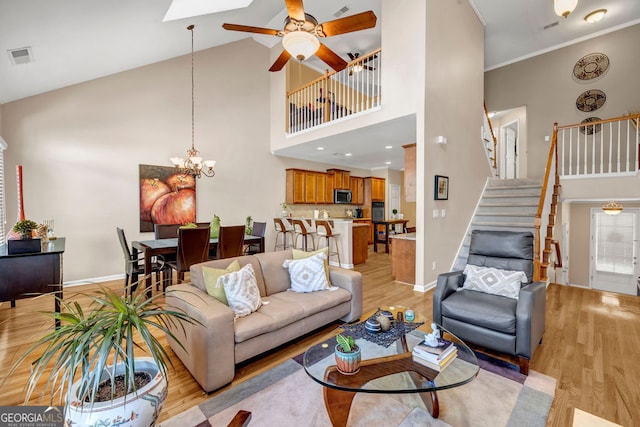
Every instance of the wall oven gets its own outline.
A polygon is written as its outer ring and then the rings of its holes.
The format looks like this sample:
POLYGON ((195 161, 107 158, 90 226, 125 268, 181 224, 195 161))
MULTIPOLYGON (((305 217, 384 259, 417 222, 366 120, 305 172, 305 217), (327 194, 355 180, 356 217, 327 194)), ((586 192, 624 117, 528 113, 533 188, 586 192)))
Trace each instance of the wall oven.
POLYGON ((372 202, 372 207, 371 212, 372 210, 371 218, 372 216, 372 221, 384 221, 385 219, 385 213, 384 202, 372 202))

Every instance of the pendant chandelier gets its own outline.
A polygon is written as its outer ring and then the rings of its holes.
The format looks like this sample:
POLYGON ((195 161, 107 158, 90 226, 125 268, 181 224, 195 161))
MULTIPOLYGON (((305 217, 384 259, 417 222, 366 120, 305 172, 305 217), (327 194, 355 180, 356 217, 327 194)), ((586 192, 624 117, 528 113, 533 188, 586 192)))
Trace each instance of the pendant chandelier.
POLYGON ((578 0, 554 0, 554 10, 557 15, 566 18, 577 6, 578 0))
POLYGON ((623 209, 623 205, 614 201, 610 201, 610 202, 604 205, 603 205, 602 209, 606 214, 611 215, 618 215, 623 209))
POLYGON ((216 162, 213 160, 207 160, 203 161, 198 150, 196 150, 194 145, 195 137, 194 112, 195 112, 194 91, 194 38, 193 33, 194 25, 190 25, 186 28, 191 32, 191 125, 192 129, 191 136, 192 141, 191 148, 187 150, 187 156, 186 160, 182 158, 176 157, 169 158, 177 172, 185 176, 191 176, 195 178, 199 178, 203 175, 212 178, 215 174, 214 167, 216 162))

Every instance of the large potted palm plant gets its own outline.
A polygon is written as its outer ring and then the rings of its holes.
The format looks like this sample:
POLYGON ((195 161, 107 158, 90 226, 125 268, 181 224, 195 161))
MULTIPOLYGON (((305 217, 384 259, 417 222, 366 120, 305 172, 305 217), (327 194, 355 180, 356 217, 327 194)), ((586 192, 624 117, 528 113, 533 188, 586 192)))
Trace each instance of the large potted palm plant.
POLYGON ((51 393, 51 404, 66 397, 65 412, 65 425, 89 425, 112 426, 120 425, 149 426, 155 423, 167 394, 167 365, 173 366, 169 355, 158 340, 152 333, 153 329, 163 332, 180 344, 168 326, 185 323, 199 323, 183 312, 163 308, 156 300, 165 294, 158 293, 152 297, 147 297, 144 288, 132 294, 124 291, 118 292, 102 286, 97 292, 77 294, 89 298, 90 306, 85 310, 77 300, 72 302, 56 296, 63 308, 60 312, 50 312, 44 313, 60 321, 60 326, 43 336, 23 354, 13 367, 11 373, 32 354, 39 355, 31 364, 31 373, 25 386, 27 403, 36 389, 44 383, 44 391, 51 393), (138 354, 145 352, 149 357, 134 356, 134 349, 138 354))

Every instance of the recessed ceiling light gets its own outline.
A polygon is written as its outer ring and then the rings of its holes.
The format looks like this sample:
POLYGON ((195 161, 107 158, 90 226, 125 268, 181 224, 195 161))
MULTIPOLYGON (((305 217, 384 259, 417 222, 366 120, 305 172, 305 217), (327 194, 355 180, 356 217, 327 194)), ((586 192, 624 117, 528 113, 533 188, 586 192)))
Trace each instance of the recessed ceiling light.
POLYGON ((321 151, 324 150, 324 147, 317 147, 317 150, 321 151))
POLYGON ((390 149, 394 147, 390 145, 388 145, 384 147, 386 148, 384 149, 390 149))
POLYGON ((348 156, 352 156, 352 153, 345 153, 345 156, 350 157, 348 156))
POLYGON ((393 162, 390 161, 385 162, 386 165, 389 165, 393 162))
POLYGON ((589 23, 595 23, 599 21, 604 17, 607 12, 607 9, 599 9, 590 13, 585 16, 584 20, 589 23))

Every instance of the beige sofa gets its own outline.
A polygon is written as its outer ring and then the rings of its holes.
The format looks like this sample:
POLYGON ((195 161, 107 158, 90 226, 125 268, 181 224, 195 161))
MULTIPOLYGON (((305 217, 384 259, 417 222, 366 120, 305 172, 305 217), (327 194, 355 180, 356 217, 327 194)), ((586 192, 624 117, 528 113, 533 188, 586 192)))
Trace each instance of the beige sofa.
POLYGON ((269 303, 263 305, 254 313, 234 320, 234 313, 229 307, 207 294, 201 267, 226 268, 234 258, 206 262, 192 266, 190 270, 192 283, 175 285, 168 288, 166 300, 167 306, 182 309, 205 326, 185 324, 185 332, 179 326, 172 329, 185 348, 169 338, 170 346, 205 391, 210 392, 231 382, 235 374, 235 364, 244 361, 336 320, 350 322, 358 319, 362 311, 362 277, 360 273, 330 266, 330 277, 332 285, 340 289, 305 293, 298 293, 286 290, 290 287, 289 273, 282 265, 284 261, 293 257, 290 250, 264 253, 236 258, 241 267, 250 262, 254 269, 262 300, 269 303))

